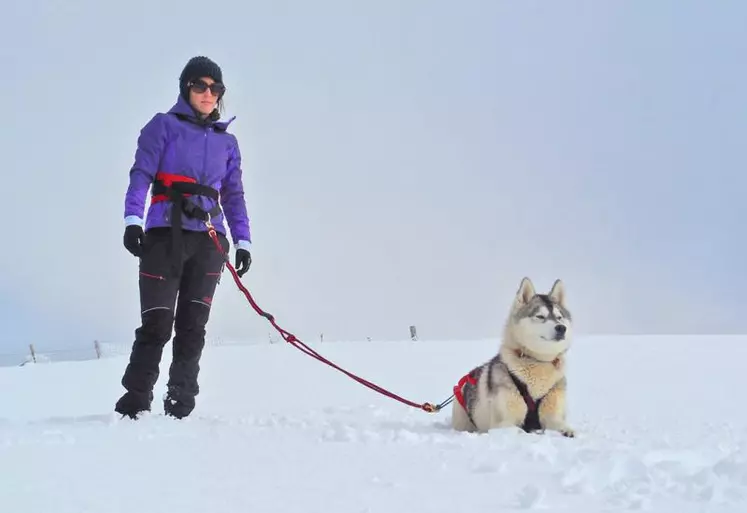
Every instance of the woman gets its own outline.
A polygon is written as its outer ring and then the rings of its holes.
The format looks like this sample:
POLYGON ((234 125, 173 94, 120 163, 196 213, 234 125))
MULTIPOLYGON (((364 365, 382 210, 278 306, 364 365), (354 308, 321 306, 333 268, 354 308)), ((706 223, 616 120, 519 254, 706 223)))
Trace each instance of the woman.
POLYGON ((210 221, 216 230, 225 252, 229 249, 224 222, 224 216, 236 247, 236 270, 241 277, 251 266, 249 225, 242 182, 241 158, 236 137, 226 131, 233 118, 225 122, 219 121, 225 90, 220 67, 210 59, 201 56, 189 59, 179 78, 180 93, 177 102, 167 113, 158 113, 141 129, 125 199, 125 222, 124 247, 139 259, 139 283, 142 325, 136 330, 130 358, 121 382, 126 391, 114 407, 118 413, 133 418, 150 409, 163 350, 174 328, 173 355, 164 403, 165 414, 180 418, 190 415, 195 406, 195 396, 199 394, 198 379, 199 365, 212 298, 224 266, 224 258, 207 232, 205 221, 210 221), (143 215, 147 193, 151 186, 151 202, 143 232, 143 215))

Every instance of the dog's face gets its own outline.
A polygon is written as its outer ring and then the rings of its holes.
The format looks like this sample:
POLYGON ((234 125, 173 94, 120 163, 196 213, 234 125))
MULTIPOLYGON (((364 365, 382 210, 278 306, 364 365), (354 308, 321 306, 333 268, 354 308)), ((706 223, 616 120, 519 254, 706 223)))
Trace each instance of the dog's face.
POLYGON ((532 283, 528 278, 523 278, 513 304, 510 322, 515 341, 532 353, 543 358, 553 359, 568 349, 572 335, 572 322, 571 315, 566 305, 564 286, 561 280, 556 280, 552 288, 548 294, 537 294, 532 283))

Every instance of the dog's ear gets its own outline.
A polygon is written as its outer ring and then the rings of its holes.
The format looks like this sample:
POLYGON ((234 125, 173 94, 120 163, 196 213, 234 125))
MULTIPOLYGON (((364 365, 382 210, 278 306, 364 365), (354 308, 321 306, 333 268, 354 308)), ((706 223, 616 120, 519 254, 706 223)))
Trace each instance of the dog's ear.
POLYGON ((524 277, 521 282, 514 301, 514 307, 520 307, 527 304, 531 299, 535 296, 536 292, 532 282, 528 277, 524 277))
POLYGON ((566 306, 566 297, 565 288, 563 282, 558 278, 554 283, 548 295, 551 299, 553 301, 565 308, 566 306))

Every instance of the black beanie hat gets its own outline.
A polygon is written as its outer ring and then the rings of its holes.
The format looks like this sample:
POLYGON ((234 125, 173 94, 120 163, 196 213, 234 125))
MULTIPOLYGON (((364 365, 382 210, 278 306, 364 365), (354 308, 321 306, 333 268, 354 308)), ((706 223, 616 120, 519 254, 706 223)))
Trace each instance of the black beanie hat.
POLYGON ((203 56, 196 56, 189 60, 182 71, 179 79, 180 93, 184 99, 189 100, 189 94, 188 87, 189 82, 200 77, 208 76, 217 82, 223 82, 221 68, 213 61, 207 57, 203 56))

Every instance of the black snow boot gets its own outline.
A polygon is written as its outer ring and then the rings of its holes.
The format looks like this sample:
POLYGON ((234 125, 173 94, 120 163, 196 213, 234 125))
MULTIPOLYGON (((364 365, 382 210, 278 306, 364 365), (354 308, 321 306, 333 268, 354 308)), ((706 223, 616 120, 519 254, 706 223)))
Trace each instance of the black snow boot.
POLYGON ((171 416, 180 419, 184 418, 190 415, 194 409, 196 403, 194 395, 190 394, 185 394, 176 387, 169 387, 163 403, 164 411, 167 416, 171 416))
POLYGON ((151 405, 153 398, 152 391, 149 395, 145 396, 128 391, 118 400, 115 406, 115 412, 132 419, 137 419, 140 414, 151 410, 151 405))

